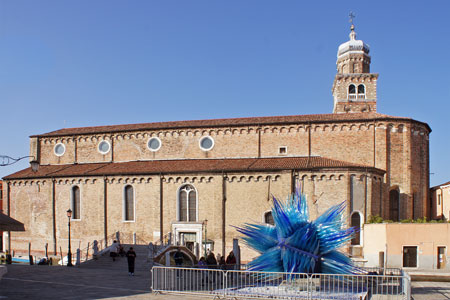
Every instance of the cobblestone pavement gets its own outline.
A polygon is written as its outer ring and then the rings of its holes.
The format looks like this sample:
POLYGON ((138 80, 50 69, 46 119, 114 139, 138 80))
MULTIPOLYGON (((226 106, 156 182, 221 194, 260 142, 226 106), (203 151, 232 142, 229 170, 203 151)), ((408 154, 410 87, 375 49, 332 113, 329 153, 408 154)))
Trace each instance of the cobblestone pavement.
MULTIPOLYGON (((126 270, 120 271, 116 271, 97 269, 86 269, 75 267, 29 266, 27 265, 8 265, 8 271, 0 281, 0 299, 115 299, 180 299, 180 296, 170 295, 155 295, 150 292, 150 273, 137 272, 134 276, 129 276, 126 270)), ((183 299, 198 299, 195 297, 183 297, 183 299)))
MULTIPOLYGON (((125 270, 87 269, 76 267, 71 268, 65 267, 16 265, 8 265, 8 272, 0 281, 0 299, 137 299, 151 299, 160 300, 185 299, 190 300, 199 298, 195 296, 157 295, 150 293, 150 272, 141 271, 130 277, 125 270)), ((413 300, 431 300, 450 299, 450 282, 421 282, 413 281, 412 286, 413 300)))
POLYGON ((438 282, 412 281, 412 295, 414 300, 433 300, 450 299, 450 282, 438 282))

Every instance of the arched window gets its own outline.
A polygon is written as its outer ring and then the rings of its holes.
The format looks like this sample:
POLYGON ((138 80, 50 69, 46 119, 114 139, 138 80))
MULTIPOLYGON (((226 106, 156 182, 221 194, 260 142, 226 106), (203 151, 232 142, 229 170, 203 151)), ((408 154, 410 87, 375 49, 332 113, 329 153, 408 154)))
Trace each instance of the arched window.
POLYGON ((365 99, 365 86, 363 84, 359 84, 361 85, 358 85, 358 99, 365 99))
POLYGON ((80 219, 80 188, 77 186, 73 186, 71 190, 71 203, 72 215, 72 219, 80 219))
POLYGON ((348 89, 349 94, 354 94, 356 93, 356 89, 355 85, 351 84, 350 86, 349 84, 349 91, 348 89))
POLYGON ((186 222, 197 222, 197 194, 195 188, 191 185, 184 185, 179 189, 178 202, 178 216, 179 221, 186 222))
POLYGON ((391 190, 389 194, 389 216, 390 220, 395 221, 399 221, 399 191, 396 189, 392 190, 391 190))
POLYGON ((264 222, 267 224, 274 225, 274 221, 273 216, 271 211, 264 213, 264 222))
POLYGON ((352 85, 349 85, 348 90, 348 99, 356 99, 356 88, 354 84, 350 84, 352 85))
POLYGON ((359 212, 353 212, 351 216, 351 225, 353 228, 354 226, 357 231, 354 238, 351 241, 351 245, 360 245, 360 238, 361 222, 361 218, 359 212))
POLYGON ((124 189, 124 220, 127 221, 134 221, 134 190, 132 186, 131 185, 127 185, 124 189))
POLYGON ((360 84, 358 87, 358 94, 365 94, 365 89, 364 85, 360 84))

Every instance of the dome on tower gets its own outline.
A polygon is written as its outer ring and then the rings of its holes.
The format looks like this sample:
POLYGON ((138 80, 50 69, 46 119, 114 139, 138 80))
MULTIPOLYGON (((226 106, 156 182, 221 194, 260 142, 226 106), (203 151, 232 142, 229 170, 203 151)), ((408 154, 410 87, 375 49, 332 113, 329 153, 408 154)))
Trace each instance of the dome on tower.
POLYGON ((362 40, 356 40, 356 33, 354 30, 354 25, 352 25, 350 35, 349 33, 350 40, 344 43, 339 46, 338 51, 337 57, 339 58, 346 54, 353 53, 363 53, 367 55, 369 54, 370 49, 369 45, 365 44, 362 40))

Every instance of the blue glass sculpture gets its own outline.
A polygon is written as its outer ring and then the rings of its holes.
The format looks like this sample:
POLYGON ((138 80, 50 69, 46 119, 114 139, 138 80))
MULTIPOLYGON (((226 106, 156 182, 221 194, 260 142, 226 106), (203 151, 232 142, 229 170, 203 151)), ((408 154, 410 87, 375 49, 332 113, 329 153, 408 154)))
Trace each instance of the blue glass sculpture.
POLYGON ((242 227, 235 227, 239 232, 244 235, 243 239, 246 244, 262 254, 248 264, 249 270, 257 271, 276 272, 303 273, 348 274, 357 274, 362 272, 353 265, 351 259, 337 249, 353 238, 356 231, 354 227, 346 229, 342 220, 342 214, 345 208, 345 203, 333 206, 315 220, 310 222, 306 198, 296 189, 295 193, 284 202, 280 201, 273 197, 272 215, 274 220, 274 226, 266 224, 251 224, 247 223, 242 227))

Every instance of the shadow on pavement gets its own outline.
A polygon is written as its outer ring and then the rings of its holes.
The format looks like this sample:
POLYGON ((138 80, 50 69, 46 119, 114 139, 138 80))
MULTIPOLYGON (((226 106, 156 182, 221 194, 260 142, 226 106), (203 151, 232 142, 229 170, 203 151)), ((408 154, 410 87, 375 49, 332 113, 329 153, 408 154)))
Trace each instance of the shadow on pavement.
POLYGON ((133 298, 140 295, 147 294, 147 299, 150 294, 150 281, 151 273, 142 271, 135 274, 135 276, 129 276, 126 270, 120 271, 116 270, 86 269, 75 267, 71 268, 67 267, 16 265, 7 265, 8 271, 0 281, 0 298, 13 299, 99 299, 121 297, 133 298))

